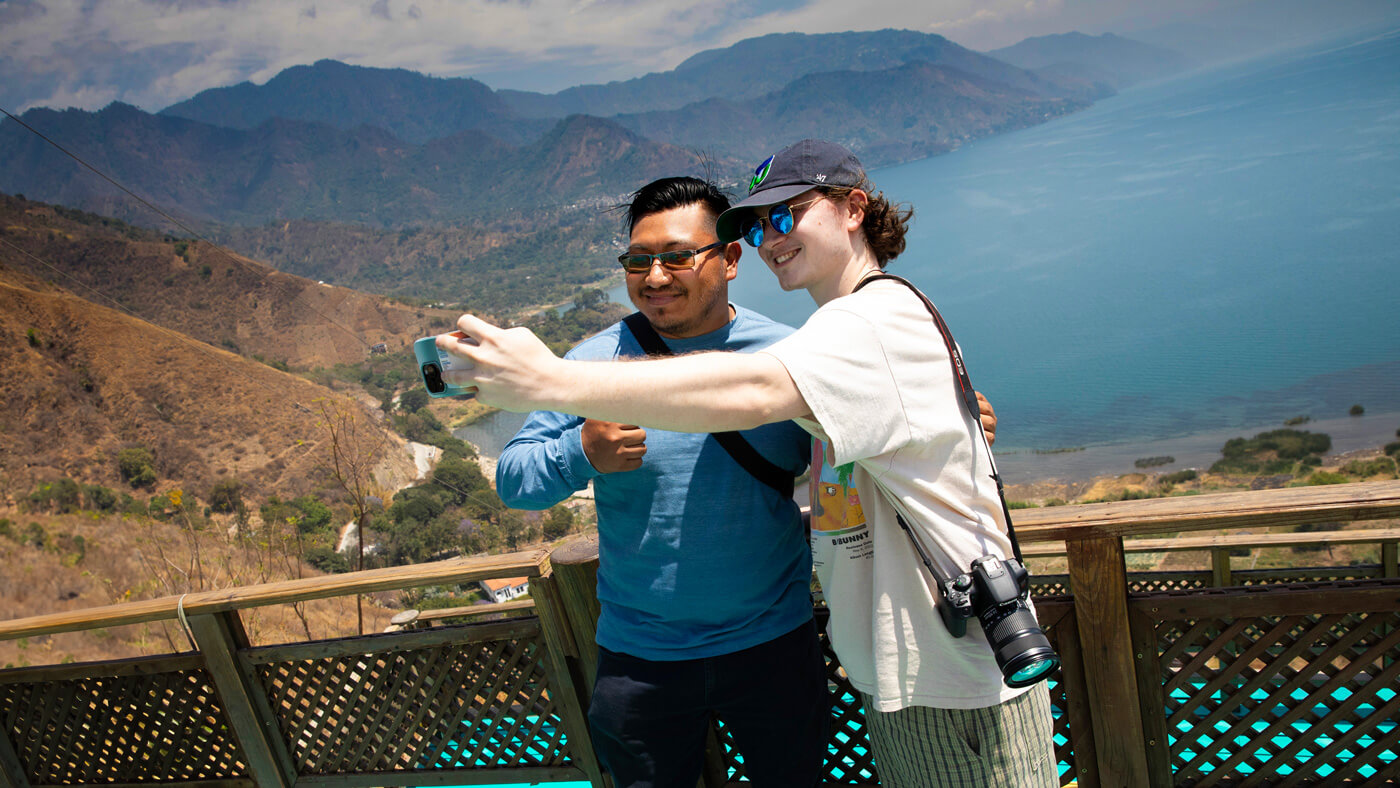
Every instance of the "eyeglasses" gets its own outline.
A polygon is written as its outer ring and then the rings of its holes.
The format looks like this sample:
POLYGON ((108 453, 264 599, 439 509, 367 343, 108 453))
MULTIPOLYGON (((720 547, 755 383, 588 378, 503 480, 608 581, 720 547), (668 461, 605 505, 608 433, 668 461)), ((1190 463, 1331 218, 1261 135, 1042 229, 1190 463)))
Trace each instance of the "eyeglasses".
MULTIPOLYGON (((766 218, 768 225, 772 227, 773 231, 781 235, 791 232, 795 223, 794 209, 800 209, 820 200, 819 196, 805 202, 792 206, 782 203, 772 206, 769 210, 766 218)), ((751 217, 741 227, 742 236, 751 247, 758 248, 764 241, 764 217, 751 217)))
POLYGON ((696 266, 695 258, 702 253, 726 245, 719 241, 700 248, 670 251, 655 254, 635 253, 625 253, 618 256, 618 260, 627 273, 649 273, 655 261, 660 263, 668 271, 688 270, 696 266))

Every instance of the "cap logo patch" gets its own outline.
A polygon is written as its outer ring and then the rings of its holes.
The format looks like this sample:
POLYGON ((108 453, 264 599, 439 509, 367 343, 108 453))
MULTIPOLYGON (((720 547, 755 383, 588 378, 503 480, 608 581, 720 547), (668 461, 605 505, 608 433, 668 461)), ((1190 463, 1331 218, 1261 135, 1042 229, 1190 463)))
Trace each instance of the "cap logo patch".
POLYGON ((762 184, 770 172, 774 157, 770 156, 761 163, 755 170, 748 187, 749 192, 752 193, 758 186, 762 184))
POLYGON ((818 174, 813 176, 813 180, 819 182, 824 183, 827 177, 826 174, 818 174))

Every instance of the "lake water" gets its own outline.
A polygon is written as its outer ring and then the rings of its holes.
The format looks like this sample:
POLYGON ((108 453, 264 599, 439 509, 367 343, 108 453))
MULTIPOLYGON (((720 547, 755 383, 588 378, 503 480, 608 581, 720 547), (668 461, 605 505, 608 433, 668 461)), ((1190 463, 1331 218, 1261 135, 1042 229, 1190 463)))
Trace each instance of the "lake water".
MULTIPOLYGON (((1131 472, 1131 457, 1153 456, 1157 440, 1186 441, 1216 457, 1225 437, 1276 427, 1293 416, 1344 420, 1350 405, 1363 404, 1371 432, 1353 441, 1371 447, 1392 439, 1400 419, 1400 40, 1400 30, 1254 61, 1133 90, 1051 123, 977 142, 953 153, 871 173, 878 187, 917 210, 907 250, 889 269, 911 279, 932 297, 963 347, 975 385, 992 397, 1001 420, 997 449, 1009 480, 1052 475, 1095 457, 1114 459, 1094 472, 1131 472), (1034 455, 1030 450, 1090 446, 1080 455, 1034 455)), ((798 326, 815 308, 805 292, 783 293, 750 250, 731 289, 732 300, 798 326)))

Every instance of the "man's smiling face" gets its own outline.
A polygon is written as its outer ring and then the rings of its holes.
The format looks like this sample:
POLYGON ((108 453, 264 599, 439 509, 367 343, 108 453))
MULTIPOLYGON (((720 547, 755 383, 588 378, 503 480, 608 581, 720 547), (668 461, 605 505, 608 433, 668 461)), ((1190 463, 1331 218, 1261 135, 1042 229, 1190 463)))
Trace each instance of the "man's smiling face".
MULTIPOLYGON (((692 268, 672 271, 655 262, 646 273, 627 273, 626 280, 628 294, 633 303, 662 335, 677 338, 697 336, 716 330, 730 320, 727 285, 737 274, 737 263, 740 253, 737 242, 695 255, 692 268)), ((641 217, 633 226, 628 249, 631 253, 653 254, 684 249, 700 249, 716 242, 715 217, 702 203, 692 203, 641 217)))

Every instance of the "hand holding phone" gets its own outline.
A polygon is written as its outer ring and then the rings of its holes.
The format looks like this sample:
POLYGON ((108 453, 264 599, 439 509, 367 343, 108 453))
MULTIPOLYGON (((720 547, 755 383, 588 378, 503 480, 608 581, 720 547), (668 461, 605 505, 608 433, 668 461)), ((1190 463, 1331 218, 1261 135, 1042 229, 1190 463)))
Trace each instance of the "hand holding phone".
MULTIPOLYGON (((473 365, 468 360, 440 350, 436 345, 436 336, 419 338, 414 344, 414 352, 419 368, 420 376, 430 396, 435 397, 474 396, 477 388, 451 384, 443 379, 442 374, 449 371, 470 369, 473 365)), ((452 332, 452 335, 460 338, 466 336, 460 332, 452 332)))

